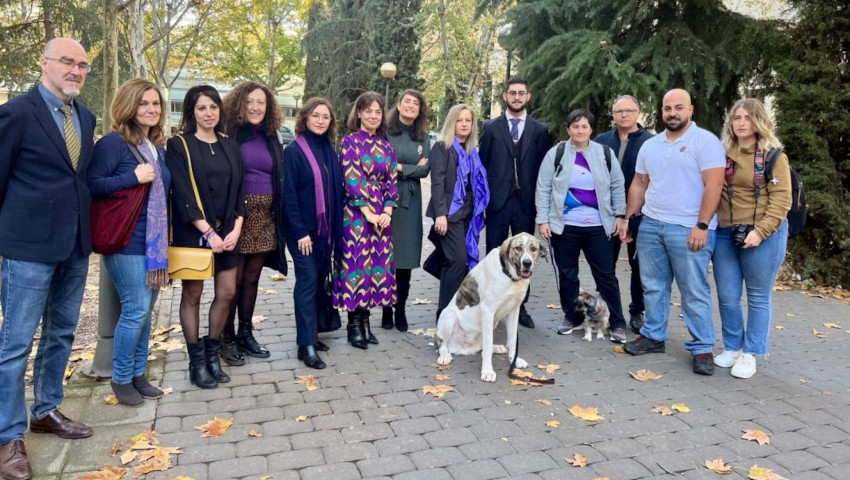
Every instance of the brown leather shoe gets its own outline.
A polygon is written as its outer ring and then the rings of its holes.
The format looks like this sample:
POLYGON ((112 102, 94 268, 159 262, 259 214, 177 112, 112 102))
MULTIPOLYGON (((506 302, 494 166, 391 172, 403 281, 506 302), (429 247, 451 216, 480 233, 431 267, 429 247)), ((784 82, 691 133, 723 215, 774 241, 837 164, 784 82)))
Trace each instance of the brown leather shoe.
POLYGON ((7 480, 26 480, 31 478, 32 472, 25 448, 23 440, 18 439, 2 445, 0 445, 0 478, 7 480))
POLYGON ((51 433, 55 434, 61 438, 72 439, 77 439, 89 437, 93 433, 91 427, 72 420, 64 416, 58 409, 55 409, 42 419, 30 418, 30 431, 34 433, 51 433))

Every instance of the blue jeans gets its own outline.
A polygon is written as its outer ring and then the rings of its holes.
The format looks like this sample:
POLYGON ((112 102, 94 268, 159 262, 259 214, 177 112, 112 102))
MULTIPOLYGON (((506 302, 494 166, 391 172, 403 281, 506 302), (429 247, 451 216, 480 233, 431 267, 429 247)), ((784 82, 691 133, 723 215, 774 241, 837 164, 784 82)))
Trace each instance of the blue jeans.
POLYGON ((159 291, 148 288, 146 281, 147 277, 146 260, 144 255, 129 255, 115 254, 104 256, 104 262, 111 276, 121 301, 121 313, 114 332, 114 343, 112 380, 118 384, 128 384, 134 377, 145 374, 147 363, 151 322, 151 314, 159 291))
POLYGON ((768 351, 769 334, 772 311, 772 291, 778 272, 786 253, 787 233, 787 221, 783 221, 779 229, 754 248, 741 249, 732 244, 729 228, 718 228, 716 245, 712 259, 721 319, 724 349, 732 351, 742 350, 753 355, 766 355, 768 351), (747 301, 747 323, 745 328, 741 303, 742 283, 746 283, 747 301))
POLYGON ((4 318, 0 331, 0 386, 4 390, 0 397, 0 444, 23 438, 27 423, 24 374, 35 334, 41 319, 42 329, 33 368, 33 382, 34 402, 31 409, 33 417, 42 418, 59 406, 63 399, 63 378, 69 357, 83 297, 88 269, 88 257, 74 255, 71 259, 56 263, 39 263, 3 258, 0 267, 2 271, 2 285, 0 295, 4 318))
POLYGON ((683 315, 692 338, 684 347, 694 355, 712 352, 715 341, 715 333, 713 325, 710 287, 708 283, 708 267, 716 239, 716 232, 708 231, 705 247, 695 252, 690 250, 687 243, 691 228, 662 222, 645 216, 641 224, 637 244, 646 311, 645 323, 640 332, 642 336, 659 342, 668 339, 667 332, 672 282, 674 277, 681 294, 683 315))

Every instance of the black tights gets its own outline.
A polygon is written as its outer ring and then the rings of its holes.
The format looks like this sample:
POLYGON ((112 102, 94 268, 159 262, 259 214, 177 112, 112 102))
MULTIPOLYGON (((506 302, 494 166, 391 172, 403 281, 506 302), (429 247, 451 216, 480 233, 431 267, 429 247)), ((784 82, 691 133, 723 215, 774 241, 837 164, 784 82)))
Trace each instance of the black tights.
MULTIPOLYGON (((235 296, 237 268, 232 268, 227 270, 216 272, 214 276, 214 286, 215 294, 209 310, 209 329, 208 334, 210 338, 216 339, 220 338, 235 296)), ((200 303, 203 290, 204 280, 182 280, 182 292, 180 306, 180 320, 186 343, 197 343, 199 338, 199 331, 200 303)))
POLYGON ((412 269, 396 269, 395 275, 397 290, 397 304, 403 305, 409 296, 412 269))
POLYGON ((259 282, 267 255, 266 251, 261 253, 249 254, 242 255, 238 270, 236 282, 237 288, 235 300, 229 311, 225 328, 225 333, 229 336, 235 336, 235 319, 237 311, 241 323, 252 321, 258 294, 259 282))

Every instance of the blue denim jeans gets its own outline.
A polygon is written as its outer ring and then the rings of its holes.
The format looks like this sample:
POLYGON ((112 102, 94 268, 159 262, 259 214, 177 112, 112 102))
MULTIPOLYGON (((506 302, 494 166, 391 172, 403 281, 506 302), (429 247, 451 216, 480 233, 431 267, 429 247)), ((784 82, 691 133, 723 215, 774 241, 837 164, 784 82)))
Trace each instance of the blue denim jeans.
POLYGON ((0 397, 0 444, 23 438, 27 423, 24 374, 36 331, 41 320, 42 329, 33 368, 33 382, 34 402, 31 409, 33 417, 41 418, 57 408, 63 399, 63 378, 69 357, 83 297, 88 269, 88 257, 76 256, 60 263, 39 263, 3 258, 0 267, 2 271, 2 284, 0 296, 4 317, 0 331, 0 388, 4 389, 0 397))
POLYGON ((146 259, 144 255, 129 255, 116 254, 104 256, 104 262, 112 278, 121 302, 121 312, 114 334, 113 364, 112 379, 117 384, 128 384, 133 377, 145 374, 147 363, 151 322, 151 314, 156 301, 158 290, 152 290, 147 285, 146 259))
POLYGON ((659 221, 646 216, 642 221, 637 241, 637 247, 640 265, 646 311, 644 325, 641 329, 641 335, 652 340, 663 341, 667 339, 667 327, 669 314, 672 282, 674 277, 681 294, 683 315, 692 338, 684 347, 694 355, 711 352, 715 342, 715 333, 712 320, 711 292, 708 282, 708 264, 715 246, 716 233, 709 230, 705 246, 697 252, 689 250, 687 242, 691 228, 659 221))
POLYGON ((768 351, 770 324, 772 316, 772 291, 778 272, 786 253, 787 233, 787 221, 784 221, 778 230, 754 248, 741 249, 732 244, 729 228, 718 228, 716 245, 713 256, 714 274, 721 318, 724 349, 732 351, 742 350, 753 355, 766 355, 768 351), (747 301, 747 320, 745 328, 741 302, 743 283, 746 283, 747 301))

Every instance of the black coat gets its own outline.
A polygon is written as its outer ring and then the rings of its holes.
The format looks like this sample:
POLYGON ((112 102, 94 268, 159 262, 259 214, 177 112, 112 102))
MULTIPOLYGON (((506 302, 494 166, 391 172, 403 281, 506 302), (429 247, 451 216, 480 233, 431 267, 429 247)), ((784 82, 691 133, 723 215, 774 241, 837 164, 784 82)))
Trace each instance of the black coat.
POLYGON ((31 91, 0 106, 0 256, 23 261, 53 263, 67 260, 78 244, 78 254, 86 256, 91 253, 90 196, 87 184, 87 172, 93 149, 94 114, 78 101, 74 101, 80 122, 81 150, 77 170, 72 167, 63 135, 36 86, 31 91))
MULTIPOLYGON (((638 123, 638 130, 628 135, 628 143, 622 158, 618 158, 624 176, 626 195, 628 198, 628 191, 635 173, 636 158, 641 147, 645 141, 654 136, 638 123)), ((609 147, 614 150, 615 154, 619 154, 621 140, 616 128, 600 134, 594 138, 594 141, 601 144, 609 147)))
MULTIPOLYGON (((505 114, 485 122, 479 144, 479 152, 482 163, 486 170, 490 192, 490 200, 486 210, 487 214, 500 211, 514 188, 514 178, 513 143, 505 114)), ((535 193, 537 178, 541 162, 550 147, 548 131, 546 126, 527 114, 526 121, 520 142, 520 153, 517 163, 517 174, 522 208, 528 217, 535 218, 535 193)))
POLYGON ((197 142, 192 134, 181 134, 185 136, 191 158, 194 175, 201 201, 203 211, 198 207, 190 180, 185 148, 178 134, 167 141, 166 164, 172 176, 172 192, 171 199, 172 217, 171 221, 173 233, 172 244, 176 246, 201 247, 202 233, 191 222, 204 218, 212 226, 216 227, 216 231, 222 238, 232 231, 237 217, 245 217, 247 213, 245 202, 244 169, 238 144, 230 138, 217 135, 224 159, 229 162, 233 174, 228 186, 227 197, 228 213, 222 218, 216 218, 214 210, 214 203, 207 180, 207 168, 204 164, 197 142))
MULTIPOLYGON (((440 216, 447 216, 452 203, 457 177, 457 152, 451 147, 447 148, 443 143, 437 142, 431 149, 429 156, 429 163, 431 171, 431 197, 426 210, 426 216, 435 219, 440 216)), ((461 209, 455 213, 453 217, 447 219, 450 221, 463 214, 465 210, 461 209)))

